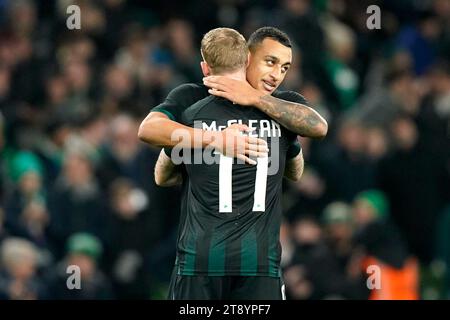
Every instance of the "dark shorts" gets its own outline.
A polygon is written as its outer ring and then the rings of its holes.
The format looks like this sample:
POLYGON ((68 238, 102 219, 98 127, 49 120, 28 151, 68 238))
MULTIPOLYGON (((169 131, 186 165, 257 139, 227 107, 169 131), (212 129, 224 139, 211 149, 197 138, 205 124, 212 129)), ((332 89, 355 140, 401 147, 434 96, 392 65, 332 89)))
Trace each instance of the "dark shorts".
POLYGON ((281 278, 258 276, 182 276, 174 274, 171 280, 168 297, 169 300, 285 300, 284 285, 281 278))

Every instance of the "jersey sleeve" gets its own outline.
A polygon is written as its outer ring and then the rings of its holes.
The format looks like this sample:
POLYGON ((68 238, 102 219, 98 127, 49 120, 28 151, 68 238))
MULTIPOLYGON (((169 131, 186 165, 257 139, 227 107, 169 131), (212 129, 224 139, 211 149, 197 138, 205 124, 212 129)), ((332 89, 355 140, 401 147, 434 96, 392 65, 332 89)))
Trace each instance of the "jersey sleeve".
POLYGON ((294 141, 289 145, 286 155, 287 160, 288 159, 292 159, 296 157, 300 152, 302 148, 298 140, 297 139, 294 141))
POLYGON ((179 122, 182 114, 184 110, 196 102, 204 98, 208 95, 207 89, 203 85, 191 84, 184 84, 177 87, 171 91, 163 102, 152 109, 151 112, 161 112, 167 115, 171 120, 179 122))
POLYGON ((292 91, 280 91, 273 95, 277 98, 291 102, 302 104, 309 106, 309 104, 307 100, 300 94, 296 92, 292 91))

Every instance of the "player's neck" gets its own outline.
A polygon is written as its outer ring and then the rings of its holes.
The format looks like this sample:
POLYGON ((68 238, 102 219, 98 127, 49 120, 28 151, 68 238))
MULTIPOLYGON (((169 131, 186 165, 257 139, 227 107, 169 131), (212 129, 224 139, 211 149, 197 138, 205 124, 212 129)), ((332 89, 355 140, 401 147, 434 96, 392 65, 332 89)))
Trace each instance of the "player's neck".
POLYGON ((224 72, 220 74, 216 74, 222 76, 223 76, 234 79, 238 80, 242 80, 245 81, 246 79, 246 75, 245 70, 237 70, 239 71, 228 72, 224 72))

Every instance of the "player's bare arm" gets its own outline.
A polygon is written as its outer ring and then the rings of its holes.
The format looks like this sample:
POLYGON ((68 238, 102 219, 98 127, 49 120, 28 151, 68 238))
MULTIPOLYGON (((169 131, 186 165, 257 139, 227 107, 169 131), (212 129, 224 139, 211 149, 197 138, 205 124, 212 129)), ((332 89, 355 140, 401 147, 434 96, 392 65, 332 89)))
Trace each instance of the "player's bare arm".
POLYGON ((325 119, 313 109, 305 105, 284 100, 275 97, 269 94, 263 94, 258 90, 254 88, 246 81, 238 80, 220 76, 210 76, 203 79, 205 85, 211 88, 208 93, 225 98, 241 105, 254 106, 275 120, 289 130, 301 136, 313 138, 324 138, 328 130, 328 125, 325 119))
POLYGON ((181 172, 177 166, 173 163, 169 156, 167 156, 163 149, 161 151, 155 166, 155 182, 158 186, 167 187, 178 185, 182 183, 182 176, 181 172))
POLYGON ((154 172, 155 178, 155 183, 159 186, 164 187, 168 187, 182 184, 182 176, 178 166, 174 164, 170 158, 166 154, 162 149, 156 163, 154 172))
POLYGON ((151 112, 142 122, 139 129, 138 134, 139 139, 154 146, 165 147, 172 147, 176 145, 183 148, 203 148, 207 146, 211 146, 215 148, 224 155, 235 157, 244 161, 250 164, 257 164, 251 157, 262 157, 266 155, 267 151, 267 143, 262 139, 242 135, 241 133, 249 130, 248 126, 236 124, 222 131, 210 131, 189 127, 169 119, 168 116, 161 112, 151 112))
POLYGON ((300 153, 295 157, 291 159, 287 160, 284 173, 284 177, 285 177, 293 181, 299 181, 302 176, 304 168, 304 160, 302 151, 300 151, 300 153))
POLYGON ((313 109, 305 105, 287 101, 268 95, 260 97, 259 102, 255 106, 291 131, 305 137, 316 138, 322 138, 326 136, 328 129, 327 122, 313 109))
MULTIPOLYGON (((173 132, 178 129, 185 130, 190 133, 191 136, 194 137, 194 133, 196 129, 186 126, 174 121, 170 120, 167 115, 161 112, 150 112, 140 125, 138 133, 138 136, 140 140, 154 146, 161 147, 172 147, 178 144, 181 141, 173 140, 173 132)), ((202 145, 204 141, 200 141, 200 145, 202 145)))

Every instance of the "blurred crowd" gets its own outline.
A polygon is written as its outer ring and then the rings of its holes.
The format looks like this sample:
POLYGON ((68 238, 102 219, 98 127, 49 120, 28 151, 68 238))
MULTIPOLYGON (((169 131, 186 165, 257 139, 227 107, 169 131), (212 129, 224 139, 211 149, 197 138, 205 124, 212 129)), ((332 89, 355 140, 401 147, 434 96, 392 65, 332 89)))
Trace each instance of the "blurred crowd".
POLYGON ((174 260, 180 193, 178 188, 159 188, 153 182, 153 170, 159 151, 138 141, 137 130, 141 120, 178 84, 201 81, 199 43, 203 34, 214 27, 225 26, 235 28, 247 37, 260 26, 269 25, 278 27, 287 33, 294 43, 294 63, 281 88, 300 92, 329 122, 329 134, 322 142, 299 137, 305 158, 305 173, 298 183, 286 182, 284 186, 284 219, 281 235, 283 250, 282 263, 288 296, 292 299, 370 299, 398 297, 433 299, 450 297, 450 4, 449 0, 395 1, 370 0, 213 0, 209 1, 79 0, 0 0, 0 299, 163 299, 165 295, 174 260), (66 25, 67 6, 77 4, 81 13, 81 30, 69 30, 66 25), (366 25, 368 5, 381 7, 381 30, 369 30, 366 25), (67 290, 68 265, 80 266, 82 290, 67 290), (378 266, 382 273, 382 290, 367 290, 371 276, 370 266, 378 266))

